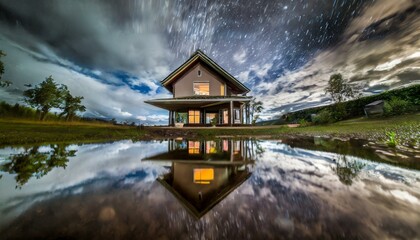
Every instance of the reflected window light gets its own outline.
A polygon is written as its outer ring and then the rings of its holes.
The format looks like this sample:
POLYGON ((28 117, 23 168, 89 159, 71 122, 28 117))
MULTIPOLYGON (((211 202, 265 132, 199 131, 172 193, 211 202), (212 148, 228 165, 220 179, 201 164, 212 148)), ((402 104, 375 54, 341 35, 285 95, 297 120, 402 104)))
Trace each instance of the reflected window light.
POLYGON ((222 142, 223 146, 223 151, 224 151, 228 152, 229 150, 229 144, 228 140, 223 140, 223 144, 222 142))
POLYGON ((211 182, 214 178, 214 169, 212 168, 201 168, 197 169, 193 169, 193 178, 194 183, 199 184, 210 184, 211 182))
POLYGON ((188 141, 188 153, 191 154, 199 154, 200 152, 200 142, 198 141, 188 141))
POLYGON ((207 141, 206 144, 206 153, 208 154, 213 153, 217 153, 217 149, 216 142, 214 141, 207 141))
POLYGON ((235 141, 234 144, 234 148, 233 150, 234 154, 239 154, 241 149, 241 142, 239 141, 235 141))

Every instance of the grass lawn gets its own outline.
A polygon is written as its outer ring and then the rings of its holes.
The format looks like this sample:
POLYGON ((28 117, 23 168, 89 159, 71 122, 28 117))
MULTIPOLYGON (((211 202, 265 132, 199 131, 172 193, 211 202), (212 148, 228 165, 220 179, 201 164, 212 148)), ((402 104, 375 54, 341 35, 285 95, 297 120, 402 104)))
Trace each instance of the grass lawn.
POLYGON ((419 146, 420 142, 420 114, 409 114, 390 118, 376 119, 369 119, 361 118, 343 121, 327 125, 313 126, 290 128, 284 125, 280 126, 257 126, 253 127, 217 128, 169 128, 151 127, 141 130, 139 128, 130 126, 118 126, 102 123, 73 122, 69 123, 61 122, 40 122, 11 119, 0 119, 0 145, 9 145, 39 143, 66 142, 86 142, 107 141, 125 139, 143 140, 142 139, 182 137, 207 138, 222 136, 242 137, 247 136, 254 136, 262 138, 273 138, 287 135, 308 136, 324 136, 346 138, 356 138, 369 139, 375 141, 385 141, 386 137, 386 132, 392 131, 396 133, 398 141, 402 144, 419 146))
POLYGON ((0 145, 20 145, 37 143, 85 142, 103 141, 125 139, 141 139, 144 135, 145 131, 131 126, 116 126, 111 124, 101 123, 75 122, 68 123, 64 122, 49 122, 29 121, 13 119, 0 119, 0 145))

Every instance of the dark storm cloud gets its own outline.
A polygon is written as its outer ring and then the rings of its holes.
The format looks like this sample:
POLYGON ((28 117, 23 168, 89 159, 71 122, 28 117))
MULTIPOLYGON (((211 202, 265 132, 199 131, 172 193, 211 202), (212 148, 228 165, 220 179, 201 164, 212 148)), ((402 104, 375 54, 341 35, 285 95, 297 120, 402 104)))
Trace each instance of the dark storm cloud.
POLYGON ((129 4, 125 5, 121 4, 122 8, 115 4, 104 4, 99 1, 65 1, 61 2, 53 1, 3 1, 1 4, 3 21, 9 28, 22 29, 22 36, 17 36, 16 32, 12 32, 7 36, 14 40, 21 41, 32 50, 42 52, 38 44, 42 43, 57 55, 81 66, 94 69, 98 68, 110 70, 122 70, 136 73, 147 68, 152 70, 159 66, 166 65, 168 54, 163 49, 158 29, 154 30, 153 23, 147 22, 148 29, 139 30, 134 27, 124 13, 124 7, 129 8, 129 4), (39 41, 24 41, 29 36, 39 41))
MULTIPOLYGON (((378 85, 382 88, 398 86, 418 81, 419 16, 418 0, 349 1, 345 0, 323 1, 286 0, 234 1, 211 0, 207 1, 184 0, 180 1, 149 0, 109 1, 49 1, 14 1, 0 0, 0 39, 3 49, 10 54, 5 58, 8 77, 14 80, 14 89, 22 90, 25 83, 35 84, 49 74, 56 74, 58 80, 72 86, 77 94, 84 95, 90 115, 107 116, 120 118, 164 120, 167 114, 157 109, 144 105, 141 101, 159 96, 168 97, 167 92, 159 87, 159 81, 189 57, 192 52, 199 48, 252 89, 252 93, 265 101, 267 110, 290 105, 289 109, 327 103, 323 89, 331 73, 339 72, 369 93, 378 85), (78 80, 92 88, 88 90, 79 87, 78 80)), ((9 92, 2 99, 12 99, 17 94, 9 92)))
POLYGON ((269 93, 265 93, 261 98, 276 110, 293 111, 316 104, 320 105, 326 103, 327 97, 323 92, 330 75, 339 72, 366 95, 410 84, 420 83, 420 39, 420 13, 415 1, 408 0, 397 3, 393 1, 386 1, 378 2, 367 7, 362 14, 350 22, 341 39, 337 44, 317 53, 315 57, 301 68, 295 71, 289 71, 271 83, 254 88, 256 92, 272 89, 269 93), (307 104, 301 101, 302 95, 306 97, 307 104), (297 90, 294 94, 290 94, 289 88, 297 90))

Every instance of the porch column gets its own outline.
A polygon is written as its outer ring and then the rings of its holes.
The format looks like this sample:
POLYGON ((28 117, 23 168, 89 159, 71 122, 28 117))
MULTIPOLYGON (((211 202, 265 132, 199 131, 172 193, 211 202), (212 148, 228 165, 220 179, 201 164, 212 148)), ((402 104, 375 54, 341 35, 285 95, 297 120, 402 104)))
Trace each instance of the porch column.
POLYGON ((169 115, 168 126, 172 126, 172 111, 169 111, 169 115))
POLYGON ((230 101, 230 107, 229 116, 230 126, 234 125, 233 124, 233 101, 230 101))
POLYGON ((247 111, 248 113, 247 114, 248 124, 251 124, 252 119, 251 121, 250 107, 250 104, 248 103, 247 107, 247 111))
POLYGON ((241 107, 241 124, 245 124, 246 118, 245 111, 246 113, 246 106, 244 103, 241 107))
POLYGON ((248 108, 248 103, 246 103, 245 108, 245 120, 247 125, 249 120, 248 118, 250 117, 248 117, 249 113, 248 108))
POLYGON ((174 126, 175 120, 175 111, 170 111, 172 112, 171 117, 171 122, 172 126, 174 126))

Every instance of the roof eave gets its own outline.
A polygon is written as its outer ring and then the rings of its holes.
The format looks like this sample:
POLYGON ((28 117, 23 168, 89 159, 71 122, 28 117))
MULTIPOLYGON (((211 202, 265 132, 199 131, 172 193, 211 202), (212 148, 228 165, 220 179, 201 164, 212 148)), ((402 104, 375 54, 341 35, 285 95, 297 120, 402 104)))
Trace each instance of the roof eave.
POLYGON ((175 70, 164 79, 160 82, 163 86, 171 92, 172 92, 172 89, 170 89, 166 86, 175 78, 177 74, 183 70, 188 67, 195 61, 199 59, 200 59, 209 65, 220 74, 227 79, 234 85, 244 92, 240 94, 245 94, 251 91, 250 90, 250 89, 243 84, 225 70, 200 50, 197 50, 187 61, 175 70))

